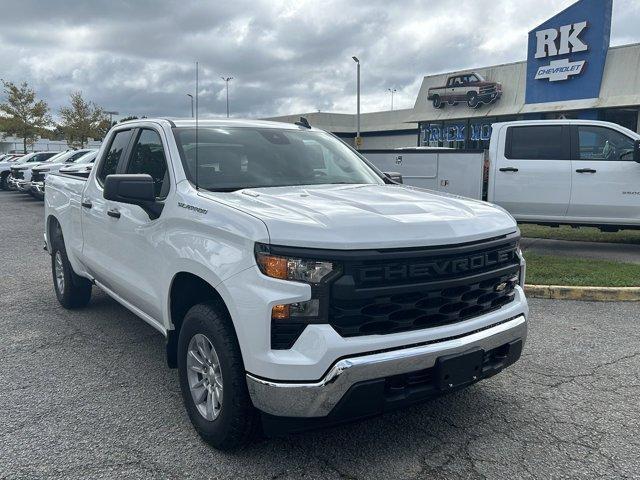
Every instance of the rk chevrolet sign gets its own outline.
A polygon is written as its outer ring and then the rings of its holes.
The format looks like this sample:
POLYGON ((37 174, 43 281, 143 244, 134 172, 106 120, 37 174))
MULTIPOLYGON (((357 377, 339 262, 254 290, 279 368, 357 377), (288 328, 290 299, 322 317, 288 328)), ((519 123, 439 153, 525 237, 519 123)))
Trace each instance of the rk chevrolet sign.
POLYGON ((609 44, 613 0, 579 0, 574 3, 528 32, 525 104, 537 104, 599 98, 600 91, 609 44))
MULTIPOLYGON (((558 29, 553 28, 541 30, 536 32, 537 45, 535 58, 539 59, 544 58, 570 54, 576 52, 583 52, 588 50, 588 45, 580 39, 580 35, 587 27, 587 22, 583 21, 576 23, 562 26, 558 29)), ((567 58, 559 60, 551 61, 548 65, 539 67, 535 76, 535 80, 546 79, 550 81, 561 81, 566 80, 575 75, 579 75, 582 71, 586 61, 584 60, 573 62, 567 58)))
POLYGON ((551 61, 549 65, 545 67, 540 67, 537 71, 535 77, 536 80, 547 79, 552 82, 555 81, 567 80, 571 76, 580 74, 586 62, 584 60, 575 62, 571 62, 567 59, 562 59, 564 60, 551 61))

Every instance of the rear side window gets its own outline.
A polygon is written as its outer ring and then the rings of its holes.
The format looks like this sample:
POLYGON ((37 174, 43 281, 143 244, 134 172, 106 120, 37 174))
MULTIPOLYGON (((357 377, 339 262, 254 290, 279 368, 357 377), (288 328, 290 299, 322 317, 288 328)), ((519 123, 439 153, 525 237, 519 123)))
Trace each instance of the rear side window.
POLYGON ((142 129, 133 148, 126 173, 131 174, 148 174, 154 179, 155 195, 158 198, 165 198, 169 190, 169 184, 166 161, 162 143, 159 135, 156 131, 148 129, 142 129))
POLYGON ((122 156, 128 145, 131 134, 131 130, 124 130, 116 133, 104 158, 97 176, 99 183, 103 185, 107 175, 115 174, 117 169, 118 164, 122 156))
POLYGON ((512 159, 531 160, 564 160, 568 159, 569 149, 569 140, 568 135, 564 135, 564 130, 562 126, 558 125, 542 125, 535 126, 509 127, 507 138, 507 148, 505 154, 506 158, 512 159))

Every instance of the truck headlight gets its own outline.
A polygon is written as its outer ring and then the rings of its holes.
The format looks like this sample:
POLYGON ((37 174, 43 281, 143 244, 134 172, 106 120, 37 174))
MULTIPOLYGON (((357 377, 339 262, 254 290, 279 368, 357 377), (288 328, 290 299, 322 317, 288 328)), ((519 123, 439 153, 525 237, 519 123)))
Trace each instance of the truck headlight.
POLYGON ((318 284, 328 277, 331 273, 335 271, 335 265, 331 262, 306 259, 285 257, 273 255, 265 252, 257 251, 256 256, 257 263, 262 273, 270 277, 286 280, 296 281, 313 284, 318 284))
POLYGON ((263 274, 273 278, 310 284, 311 290, 311 296, 310 300, 296 302, 288 304, 279 304, 272 307, 272 321, 322 322, 327 316, 327 304, 328 288, 327 281, 339 275, 341 269, 339 265, 330 261, 285 256, 272 254, 268 245, 256 244, 255 254, 258 267, 263 274))

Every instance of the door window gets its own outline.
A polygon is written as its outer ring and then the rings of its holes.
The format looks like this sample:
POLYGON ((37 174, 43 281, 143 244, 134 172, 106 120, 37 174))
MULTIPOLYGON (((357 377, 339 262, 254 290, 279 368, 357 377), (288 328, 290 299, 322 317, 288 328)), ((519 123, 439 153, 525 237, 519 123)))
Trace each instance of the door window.
POLYGON ((633 155, 634 141, 627 136, 610 128, 594 126, 578 126, 578 143, 577 160, 584 160, 609 161, 629 160, 633 160, 633 155))
POLYGON ((131 136, 131 130, 123 130, 125 131, 120 131, 115 134, 111 143, 109 149, 104 157, 98 173, 97 178, 100 184, 103 185, 107 175, 114 174, 116 173, 119 162, 123 153, 127 147, 131 136))
POLYGON ((157 198, 165 198, 169 190, 169 184, 166 160, 161 140, 159 135, 156 131, 148 129, 142 129, 133 148, 126 173, 131 174, 148 174, 153 178, 155 190, 155 194, 157 198))
POLYGON ((535 126, 510 127, 508 131, 508 147, 505 157, 510 159, 533 160, 550 160, 569 159, 567 144, 567 140, 568 136, 563 135, 563 127, 559 125, 542 125, 535 126))

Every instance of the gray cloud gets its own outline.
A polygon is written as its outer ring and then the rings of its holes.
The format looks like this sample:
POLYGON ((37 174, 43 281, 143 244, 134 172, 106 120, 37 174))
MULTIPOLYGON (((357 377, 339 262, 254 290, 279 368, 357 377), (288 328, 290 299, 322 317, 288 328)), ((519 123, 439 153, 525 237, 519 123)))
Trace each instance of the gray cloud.
MULTIPOLYGON (((74 0, 43 2, 25 0, 4 5, 0 25, 0 61, 2 78, 31 83, 56 112, 65 103, 71 90, 82 90, 86 97, 109 109, 117 110, 123 114, 187 116, 191 111, 186 93, 193 92, 194 61, 200 61, 200 111, 203 116, 224 115, 225 105, 223 74, 235 77, 230 86, 231 108, 233 116, 257 117, 317 110, 347 112, 354 111, 355 70, 351 55, 358 55, 362 62, 363 111, 385 110, 389 105, 388 87, 397 88, 396 107, 412 107, 423 75, 525 59, 527 31, 570 4, 573 0, 409 0, 356 2, 345 0, 301 1, 275 0, 253 1, 127 1, 97 2, 74 0)), ((612 45, 640 41, 636 25, 640 12, 640 4, 635 0, 614 0, 612 45)))

